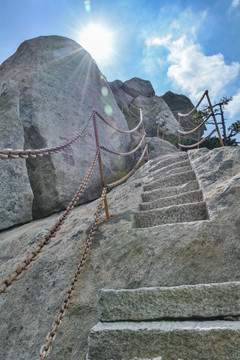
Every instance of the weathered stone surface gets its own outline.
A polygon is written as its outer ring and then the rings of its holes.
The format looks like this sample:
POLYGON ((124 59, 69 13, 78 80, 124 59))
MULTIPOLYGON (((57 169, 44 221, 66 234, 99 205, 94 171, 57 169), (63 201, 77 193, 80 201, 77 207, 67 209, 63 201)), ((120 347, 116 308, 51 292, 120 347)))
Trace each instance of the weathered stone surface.
POLYGON ((216 218, 224 220, 230 216, 231 216, 232 221, 239 230, 239 237, 240 235, 240 147, 223 147, 217 149, 209 150, 205 148, 188 152, 193 168, 197 176, 200 186, 204 192, 204 196, 207 202, 210 216, 216 218), (229 208, 231 208, 230 215, 225 212, 229 212, 229 208))
MULTIPOLYGON (((95 109, 99 112, 110 122, 123 129, 127 130, 127 124, 123 115, 118 107, 108 84, 102 76, 96 64, 88 53, 74 41, 60 36, 46 36, 26 41, 20 45, 16 53, 3 63, 0 68, 0 84, 9 78, 15 81, 19 89, 20 97, 20 117, 24 127, 25 147, 32 148, 51 147, 65 143, 68 138, 76 134, 87 120, 92 110, 95 109)), ((65 207, 73 196, 89 167, 96 149, 93 127, 91 124, 84 138, 80 140, 66 151, 41 158, 27 161, 29 179, 34 193, 33 210, 33 216, 37 218, 46 216, 65 207)), ((100 121, 98 121, 99 135, 101 144, 117 151, 127 152, 130 141, 130 136, 117 133, 111 130, 100 121)), ((106 177, 110 176, 117 170, 125 169, 125 158, 103 153, 104 172, 106 177)), ((81 200, 83 203, 99 196, 99 187, 100 179, 99 172, 96 170, 88 188, 81 200)))
POLYGON ((122 87, 123 89, 126 93, 134 98, 135 98, 141 94, 142 95, 146 97, 151 97, 155 95, 155 92, 150 81, 141 79, 136 77, 134 78, 133 78, 124 82, 122 87))
POLYGON ((124 110, 128 110, 128 108, 134 97, 133 97, 125 92, 123 89, 123 82, 120 81, 120 80, 116 80, 114 81, 109 83, 110 86, 115 99, 119 107, 122 111, 124 110))
MULTIPOLYGON (((167 104, 172 112, 177 121, 178 121, 178 113, 186 114, 190 112, 194 107, 194 106, 191 101, 187 96, 180 94, 176 94, 170 91, 168 91, 162 96, 161 97, 167 104)), ((181 125, 183 129, 185 128, 189 130, 195 128, 195 127, 200 124, 194 122, 194 120, 192 120, 192 114, 191 116, 185 117, 181 117, 181 125)), ((204 127, 203 126, 200 130, 199 135, 202 136, 204 131, 204 127)), ((188 135, 188 137, 197 137, 196 134, 192 134, 194 135, 188 135)))
MULTIPOLYGON (((133 227, 133 213, 141 202, 142 186, 149 181, 148 171, 151 164, 146 164, 127 182, 111 191, 108 196, 110 214, 120 214, 100 226, 95 238, 90 256, 77 284, 76 291, 70 302, 69 308, 53 345, 49 360, 85 360, 87 349, 87 338, 90 330, 98 321, 98 294, 100 289, 133 289, 141 287, 152 287, 235 281, 240 281, 240 244, 239 223, 236 219, 239 206, 235 183, 240 163, 232 148, 202 152, 196 150, 196 159, 192 163, 201 162, 202 155, 205 159, 201 165, 202 173, 209 174, 208 185, 201 187, 208 206, 215 204, 215 211, 210 211, 210 221, 163 225, 152 228, 138 229, 133 227), (219 166, 220 171, 217 183, 215 177, 209 177, 219 166), (231 159, 233 155, 234 161, 228 163, 229 167, 221 167, 220 163, 231 159), (219 151, 221 155, 213 167, 213 159, 217 157, 219 151)), ((0 318, 1 360, 39 360, 39 348, 43 343, 54 319, 57 315, 76 269, 85 244, 85 235, 89 230, 98 201, 77 207, 66 221, 57 235, 19 281, 15 282, 10 292, 0 296, 0 318)), ((26 254, 48 230, 53 224, 56 218, 56 214, 47 219, 38 220, 14 229, 0 233, 0 278, 5 278, 11 269, 16 267, 26 254)), ((226 333, 222 337, 223 345, 228 340, 231 346, 231 338, 225 337, 226 333)), ((161 157, 166 164, 173 154, 161 157)), ((138 357, 147 358, 161 356, 150 354, 138 357)), ((142 346, 147 346, 144 335, 141 339, 142 346)), ((188 356, 179 359, 189 360, 188 356)), ((154 158, 153 164, 158 160, 154 158)))
POLYGON ((228 322, 224 321, 210 322, 188 322, 146 322, 98 323, 91 331, 89 338, 89 345, 88 360, 111 360, 131 360, 134 356, 141 357, 153 357, 160 356, 165 360, 175 360, 179 359, 186 360, 238 360, 240 356, 240 322, 228 322))
POLYGON ((167 319, 171 319, 202 318, 200 319, 234 316, 240 316, 240 282, 228 282, 230 283, 186 285, 175 287, 163 287, 116 290, 101 290, 99 302, 99 320, 102 322, 126 321, 141 321, 167 319))
MULTIPOLYGON (((177 152, 177 148, 174 145, 167 141, 161 139, 157 137, 146 137, 146 141, 148 145, 148 151, 150 160, 154 159, 154 158, 168 154, 175 153, 177 152)), ((136 147, 139 142, 140 135, 137 136, 135 135, 130 136, 132 137, 131 148, 132 148, 136 147)), ((135 162, 139 159, 142 154, 142 148, 139 149, 141 150, 136 151, 135 156, 135 162)), ((147 161, 147 157, 146 153, 142 161, 147 161)))
MULTIPOLYGON (((26 164, 24 159, 15 160, 11 159, 3 160, 0 159, 0 201, 1 205, 0 220, 0 230, 10 227, 14 225, 24 223, 32 220, 32 209, 33 193, 29 182, 26 164)), ((16 84, 11 80, 6 80, 3 84, 0 90, 0 145, 1 149, 14 146, 15 149, 24 147, 24 137, 23 126, 19 116, 19 92, 16 84)))
MULTIPOLYGON (((171 111, 166 103, 162 98, 158 96, 146 97, 141 94, 133 101, 133 105, 138 108, 142 109, 144 124, 147 136, 154 136, 161 135, 159 136, 168 135, 176 135, 178 132, 178 123, 174 117, 171 111), (159 125, 159 131, 157 130, 159 125)), ((128 118, 127 116, 128 124, 129 122, 128 118)), ((133 116, 132 119, 133 122, 133 116)))

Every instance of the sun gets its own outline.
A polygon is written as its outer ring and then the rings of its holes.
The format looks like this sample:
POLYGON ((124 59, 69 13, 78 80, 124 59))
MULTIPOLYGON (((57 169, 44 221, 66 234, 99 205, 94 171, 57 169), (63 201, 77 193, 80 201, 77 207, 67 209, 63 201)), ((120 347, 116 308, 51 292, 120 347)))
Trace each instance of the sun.
POLYGON ((101 61, 107 59, 113 52, 113 35, 110 30, 103 26, 98 24, 90 23, 79 35, 79 42, 82 47, 90 53, 94 60, 101 61))

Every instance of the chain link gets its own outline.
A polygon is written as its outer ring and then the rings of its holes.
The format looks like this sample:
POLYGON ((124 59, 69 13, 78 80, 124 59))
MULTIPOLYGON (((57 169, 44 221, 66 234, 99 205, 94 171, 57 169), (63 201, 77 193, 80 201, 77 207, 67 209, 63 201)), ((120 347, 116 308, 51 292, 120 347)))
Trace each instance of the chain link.
POLYGON ((33 149, 28 149, 24 150, 22 149, 18 149, 14 150, 10 148, 5 148, 7 149, 0 150, 0 159, 5 160, 10 159, 8 158, 15 159, 22 158, 24 159, 42 157, 45 155, 47 155, 59 152, 68 148, 73 144, 82 136, 85 134, 88 127, 92 118, 93 112, 92 112, 82 130, 76 135, 70 138, 65 144, 58 146, 32 150, 33 149))
POLYGON ((9 277, 2 281, 0 285, 0 294, 9 292, 12 287, 13 281, 18 280, 22 277, 23 271, 28 270, 32 262, 36 260, 39 253, 43 251, 45 246, 49 244, 52 238, 56 236, 56 234, 60 229, 74 207, 87 186, 93 172, 100 151, 98 148, 89 169, 84 179, 73 198, 64 212, 60 217, 55 224, 50 230, 40 241, 36 246, 17 267, 15 270, 10 273, 9 277))
POLYGON ((48 334, 46 338, 46 343, 41 347, 40 352, 40 360, 44 360, 49 356, 51 348, 51 344, 55 341, 57 332, 61 325, 63 319, 66 313, 71 298, 76 287, 76 284, 79 278, 82 271, 88 255, 90 251, 92 243, 94 239, 96 231, 99 225, 98 222, 102 209, 107 189, 105 186, 102 191, 101 198, 100 202, 97 209, 94 222, 89 235, 86 242, 85 248, 70 286, 65 297, 63 304, 52 326, 51 330, 48 334))

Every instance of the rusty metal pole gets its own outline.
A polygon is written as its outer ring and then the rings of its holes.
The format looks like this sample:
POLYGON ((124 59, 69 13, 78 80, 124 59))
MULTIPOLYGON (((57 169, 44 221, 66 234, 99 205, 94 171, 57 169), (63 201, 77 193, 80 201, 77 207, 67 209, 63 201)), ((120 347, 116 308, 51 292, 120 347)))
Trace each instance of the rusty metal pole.
MULTIPOLYGON (((99 150, 99 154, 98 158, 99 164, 100 174, 103 187, 105 187, 104 177, 103 170, 101 155, 100 151, 100 147, 98 133, 97 125, 96 120, 96 114, 94 110, 93 115, 93 119, 94 129, 95 135, 96 145, 99 150)), ((105 208, 106 219, 109 219, 109 213, 107 199, 107 194, 105 194, 104 202, 105 208)))
POLYGON ((181 136, 180 129, 181 131, 180 121, 180 117, 178 113, 178 117, 179 129, 179 136, 178 134, 179 142, 179 152, 181 152, 181 144, 180 146, 181 142, 181 136))
MULTIPOLYGON (((142 123, 142 127, 144 135, 145 133, 144 139, 144 143, 146 147, 147 144, 146 139, 146 135, 143 121, 142 123)), ((149 155, 148 148, 147 146, 146 153, 147 157, 147 161, 148 161, 150 160, 149 155)), ((140 112, 140 121, 142 121, 142 110, 140 109, 139 108, 140 112)))
POLYGON ((221 146, 225 146, 224 145, 220 132, 217 122, 214 112, 210 99, 208 92, 208 90, 206 90, 206 94, 208 101, 211 112, 214 120, 215 124, 218 134, 221 146))

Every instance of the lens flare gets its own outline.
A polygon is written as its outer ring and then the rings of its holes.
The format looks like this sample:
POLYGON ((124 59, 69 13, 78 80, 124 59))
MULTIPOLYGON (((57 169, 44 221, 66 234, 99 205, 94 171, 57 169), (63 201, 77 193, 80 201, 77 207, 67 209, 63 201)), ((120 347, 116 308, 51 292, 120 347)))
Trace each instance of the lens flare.
POLYGON ((84 2, 85 10, 88 12, 92 11, 91 10, 91 4, 90 0, 85 0, 84 2))
POLYGON ((108 29, 100 24, 96 24, 90 23, 79 35, 79 42, 82 47, 87 50, 96 61, 107 60, 113 51, 113 39, 112 32, 108 29))
POLYGON ((113 112, 112 106, 110 104, 106 104, 108 105, 105 105, 104 110, 107 115, 111 116, 113 112))

